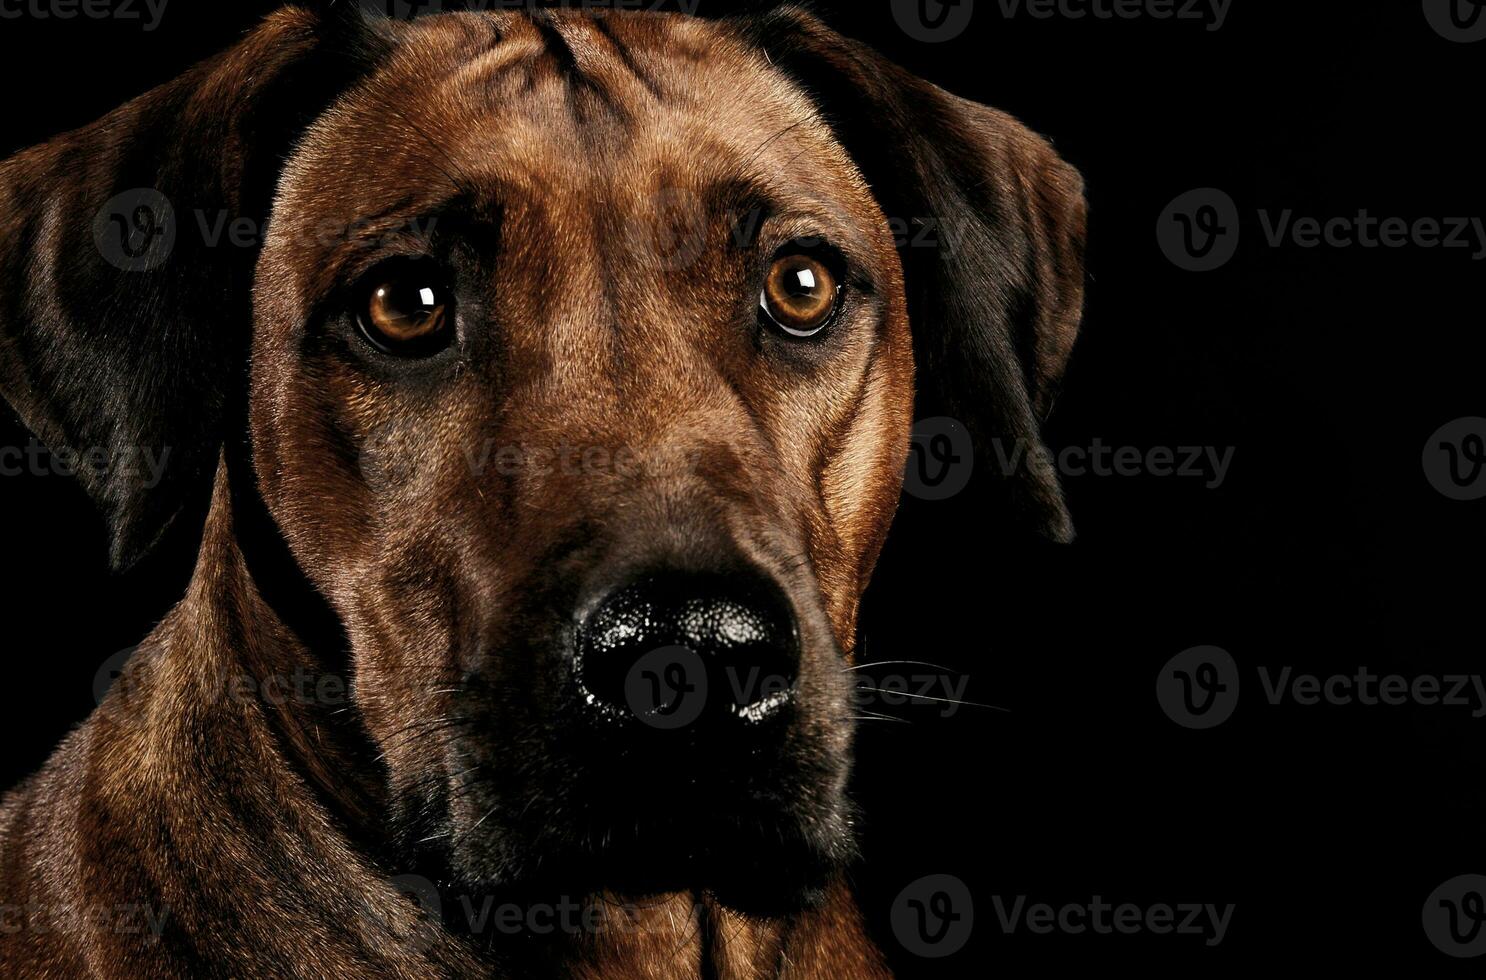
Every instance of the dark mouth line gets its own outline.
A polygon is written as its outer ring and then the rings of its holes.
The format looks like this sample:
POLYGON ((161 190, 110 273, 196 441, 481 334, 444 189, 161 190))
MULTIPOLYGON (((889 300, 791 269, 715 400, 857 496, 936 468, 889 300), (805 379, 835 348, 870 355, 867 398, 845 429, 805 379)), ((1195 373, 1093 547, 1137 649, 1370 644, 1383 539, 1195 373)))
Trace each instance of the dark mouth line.
POLYGON ((694 893, 697 929, 701 944, 700 969, 702 980, 720 980, 717 960, 720 946, 717 934, 720 924, 716 921, 709 904, 694 893))

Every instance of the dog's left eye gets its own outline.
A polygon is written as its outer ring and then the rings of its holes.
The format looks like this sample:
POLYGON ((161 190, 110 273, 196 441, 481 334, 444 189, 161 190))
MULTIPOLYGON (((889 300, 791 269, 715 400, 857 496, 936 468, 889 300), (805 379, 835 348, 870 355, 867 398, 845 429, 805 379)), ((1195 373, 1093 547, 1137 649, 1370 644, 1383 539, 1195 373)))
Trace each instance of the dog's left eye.
POLYGON ((453 298, 439 276, 420 262, 373 277, 361 300, 357 316, 357 324, 363 336, 376 347, 386 353, 410 357, 431 355, 447 347, 454 333, 453 298))

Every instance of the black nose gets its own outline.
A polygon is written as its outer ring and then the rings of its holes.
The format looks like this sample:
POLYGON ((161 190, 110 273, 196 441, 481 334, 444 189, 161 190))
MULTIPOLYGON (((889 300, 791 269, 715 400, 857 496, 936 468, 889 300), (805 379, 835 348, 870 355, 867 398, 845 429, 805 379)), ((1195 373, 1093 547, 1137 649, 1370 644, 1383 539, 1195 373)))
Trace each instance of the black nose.
POLYGON ((696 575, 666 574, 647 576, 609 593, 578 627, 579 676, 585 696, 595 709, 612 717, 635 718, 657 729, 675 729, 706 721, 760 722, 778 713, 791 699, 799 661, 797 632, 789 604, 776 586, 757 575, 696 575))

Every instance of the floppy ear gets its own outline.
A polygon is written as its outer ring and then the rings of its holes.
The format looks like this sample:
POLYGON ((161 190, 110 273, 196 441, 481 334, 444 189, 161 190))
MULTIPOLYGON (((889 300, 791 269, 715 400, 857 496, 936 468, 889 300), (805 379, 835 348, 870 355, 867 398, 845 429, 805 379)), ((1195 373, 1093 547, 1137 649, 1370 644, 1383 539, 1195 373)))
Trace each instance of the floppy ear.
POLYGON ((1041 438, 1040 426, 1054 399, 1082 317, 1086 212, 1082 178, 1047 142, 1004 113, 955 96, 908 73, 869 48, 835 33, 812 14, 788 7, 754 21, 754 40, 811 95, 871 186, 886 216, 905 234, 900 240, 920 382, 919 417, 948 413, 966 424, 975 440, 978 468, 1006 469, 999 460, 1021 460, 999 475, 999 489, 1018 519, 1056 541, 1072 540, 1073 530, 1057 474, 1041 438))
POLYGON ((142 555, 176 517, 207 494, 224 436, 224 415, 237 396, 247 366, 252 272, 279 168, 295 137, 359 71, 372 43, 358 18, 295 7, 278 11, 231 50, 84 128, 0 162, 0 392, 30 429, 55 452, 74 455, 78 476, 109 522, 114 567, 124 568, 142 555))

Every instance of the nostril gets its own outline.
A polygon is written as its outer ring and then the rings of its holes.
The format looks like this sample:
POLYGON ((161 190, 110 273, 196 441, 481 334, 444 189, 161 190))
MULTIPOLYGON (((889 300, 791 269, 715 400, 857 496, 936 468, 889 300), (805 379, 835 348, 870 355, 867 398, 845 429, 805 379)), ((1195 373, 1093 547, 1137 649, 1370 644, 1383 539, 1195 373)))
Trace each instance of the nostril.
POLYGON ((608 594, 580 625, 578 639, 579 677, 588 699, 605 713, 637 717, 659 728, 680 728, 707 716, 762 720, 787 702, 795 681, 799 662, 797 631, 789 605, 777 588, 765 580, 742 576, 671 575, 648 575, 608 594))

